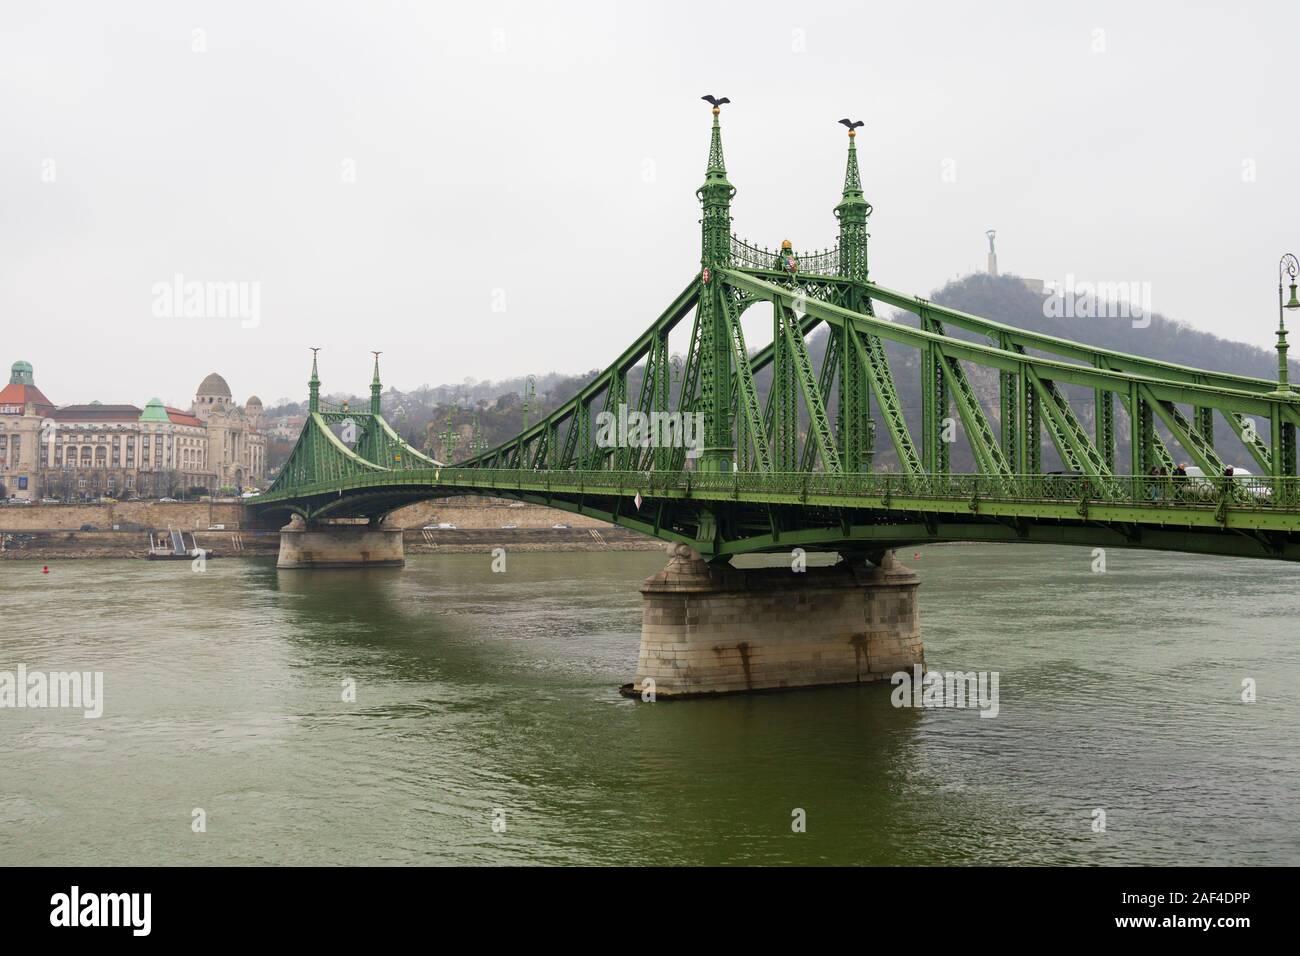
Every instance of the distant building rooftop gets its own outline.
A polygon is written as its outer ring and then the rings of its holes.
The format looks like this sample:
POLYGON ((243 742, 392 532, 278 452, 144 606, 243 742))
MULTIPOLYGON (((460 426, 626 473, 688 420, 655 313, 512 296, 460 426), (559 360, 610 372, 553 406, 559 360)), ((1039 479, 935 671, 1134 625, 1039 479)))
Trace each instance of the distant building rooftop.
POLYGON ((109 405, 93 403, 65 406, 52 412, 50 417, 60 422, 83 422, 136 421, 140 419, 143 410, 133 405, 109 405))
POLYGON ((166 405, 165 410, 170 421, 176 424, 198 427, 203 427, 203 421, 187 411, 167 406, 166 405))

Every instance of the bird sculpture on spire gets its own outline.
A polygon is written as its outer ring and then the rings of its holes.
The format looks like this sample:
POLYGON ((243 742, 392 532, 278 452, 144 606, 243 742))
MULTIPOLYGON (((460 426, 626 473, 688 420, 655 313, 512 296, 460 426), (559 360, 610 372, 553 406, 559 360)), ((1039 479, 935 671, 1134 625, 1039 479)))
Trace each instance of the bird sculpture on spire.
POLYGON ((717 97, 710 94, 706 94, 700 98, 713 106, 712 112, 716 117, 720 112, 720 106, 732 102, 726 97, 717 97))

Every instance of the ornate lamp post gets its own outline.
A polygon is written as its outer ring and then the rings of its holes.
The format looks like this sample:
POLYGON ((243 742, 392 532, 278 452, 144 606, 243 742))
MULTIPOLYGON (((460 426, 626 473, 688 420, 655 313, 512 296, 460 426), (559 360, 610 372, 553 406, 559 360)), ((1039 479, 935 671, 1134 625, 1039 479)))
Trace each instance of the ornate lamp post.
POLYGON ((1278 340, 1276 348, 1278 352, 1278 393, 1290 393, 1291 389, 1288 381, 1287 344, 1286 339, 1287 333, 1284 319, 1286 310, 1300 310, 1300 301, 1297 297, 1297 277, 1300 273, 1300 262, 1294 254, 1287 253, 1279 260, 1279 280, 1278 291, 1279 313, 1279 325, 1276 333, 1278 340), (1290 300, 1284 303, 1283 298, 1284 280, 1289 277, 1290 300))

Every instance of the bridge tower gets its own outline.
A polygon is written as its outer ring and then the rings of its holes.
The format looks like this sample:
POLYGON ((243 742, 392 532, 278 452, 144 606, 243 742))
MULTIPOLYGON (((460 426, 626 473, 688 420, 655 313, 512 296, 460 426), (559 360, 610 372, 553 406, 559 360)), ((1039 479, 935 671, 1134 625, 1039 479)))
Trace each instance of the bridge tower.
POLYGON ((839 226, 840 270, 843 277, 865 281, 868 277, 868 218, 873 208, 864 196, 855 145, 856 129, 849 129, 846 171, 841 200, 834 210, 839 226))
MULTIPOLYGON (((847 322, 840 331, 838 345, 841 357, 840 392, 840 411, 837 417, 843 469, 847 473, 870 470, 873 449, 874 430, 870 408, 870 385, 864 366, 856 359, 861 350, 858 334, 847 322)), ((851 126, 848 131, 848 152, 841 200, 834 210, 839 226, 840 273, 853 281, 843 306, 861 313, 874 314, 871 302, 858 284, 868 279, 868 218, 873 208, 864 197, 855 146, 856 132, 851 126)))
POLYGON ((727 178, 723 154, 719 119, 720 105, 714 104, 712 110, 713 118, 706 181, 696 192, 702 206, 701 284, 698 305, 699 331, 698 352, 701 410, 704 414, 705 442, 699 461, 700 471, 732 471, 735 452, 733 445, 730 386, 732 369, 730 333, 722 280, 719 271, 731 264, 731 201, 737 191, 727 178))
POLYGON ((308 407, 309 413, 314 413, 319 411, 319 401, 320 381, 318 377, 317 364, 317 355, 319 348, 313 347, 311 350, 313 354, 311 374, 308 385, 309 389, 309 398, 308 407))
MULTIPOLYGON (((405 563, 402 529, 381 526, 379 522, 359 523, 352 521, 336 523, 328 519, 307 521, 295 514, 290 523, 281 528, 277 567, 281 569, 311 569, 367 567, 400 567, 405 563)), ((312 348, 313 356, 308 399, 309 416, 303 431, 312 435, 311 441, 317 440, 312 417, 322 413, 317 362, 318 348, 312 348)), ((371 388, 370 412, 379 415, 381 387, 378 371, 378 353, 375 353, 375 368, 371 388)), ((336 410, 332 413, 336 422, 348 409, 345 401, 342 414, 336 410)), ((373 422, 369 426, 372 430, 378 427, 373 422)))

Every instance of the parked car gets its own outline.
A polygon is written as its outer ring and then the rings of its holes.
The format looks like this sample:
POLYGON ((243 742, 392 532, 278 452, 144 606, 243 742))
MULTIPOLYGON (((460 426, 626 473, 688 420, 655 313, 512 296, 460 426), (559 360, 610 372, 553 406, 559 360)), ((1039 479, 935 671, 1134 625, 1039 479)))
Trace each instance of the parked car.
MULTIPOLYGON (((1238 466, 1233 466, 1234 497, 1239 498, 1249 497, 1265 502, 1271 500, 1272 488, 1252 481, 1255 477, 1248 469, 1238 466)), ((1187 486, 1198 496, 1204 499, 1211 499, 1217 496, 1225 477, 1212 478, 1204 475, 1203 469, 1190 465, 1185 468, 1187 475, 1187 486)))
POLYGON ((553 529, 569 529, 570 527, 569 525, 562 523, 557 523, 552 526, 553 529))
POLYGON ((512 530, 518 528, 517 524, 512 523, 508 524, 505 524, 501 526, 502 529, 507 530, 512 530))
POLYGON ((59 504, 60 500, 56 498, 46 497, 41 498, 41 504, 59 504))
POLYGON ((456 530, 456 525, 449 523, 439 523, 437 524, 428 524, 424 526, 422 530, 456 530))
POLYGON ((158 499, 158 503, 177 503, 178 499, 170 497, 163 497, 158 499))
POLYGON ((243 498, 249 498, 254 497, 260 495, 261 491, 256 490, 245 491, 241 496, 243 498))
POLYGON ((99 530, 95 525, 87 523, 80 526, 80 531, 95 531, 99 530))

